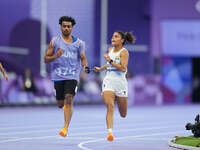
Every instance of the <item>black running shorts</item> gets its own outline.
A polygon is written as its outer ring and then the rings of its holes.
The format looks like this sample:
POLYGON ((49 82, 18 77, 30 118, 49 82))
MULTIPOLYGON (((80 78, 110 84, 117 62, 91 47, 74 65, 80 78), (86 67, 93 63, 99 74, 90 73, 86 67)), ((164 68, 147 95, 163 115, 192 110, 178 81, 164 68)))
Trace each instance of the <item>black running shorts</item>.
POLYGON ((68 94, 72 94, 74 96, 76 94, 77 88, 77 83, 79 83, 75 80, 65 80, 61 81, 56 81, 54 82, 54 86, 56 93, 56 100, 64 100, 65 95, 68 94))

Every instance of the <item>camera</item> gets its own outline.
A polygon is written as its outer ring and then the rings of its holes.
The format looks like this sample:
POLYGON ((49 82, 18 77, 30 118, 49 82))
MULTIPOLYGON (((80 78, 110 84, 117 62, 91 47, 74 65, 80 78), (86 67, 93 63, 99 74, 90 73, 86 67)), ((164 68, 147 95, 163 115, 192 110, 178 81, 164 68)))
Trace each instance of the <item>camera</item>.
POLYGON ((195 119, 195 123, 194 124, 190 123, 187 123, 185 127, 186 127, 186 130, 191 130, 194 135, 194 137, 200 137, 200 125, 199 118, 199 114, 198 114, 195 119))

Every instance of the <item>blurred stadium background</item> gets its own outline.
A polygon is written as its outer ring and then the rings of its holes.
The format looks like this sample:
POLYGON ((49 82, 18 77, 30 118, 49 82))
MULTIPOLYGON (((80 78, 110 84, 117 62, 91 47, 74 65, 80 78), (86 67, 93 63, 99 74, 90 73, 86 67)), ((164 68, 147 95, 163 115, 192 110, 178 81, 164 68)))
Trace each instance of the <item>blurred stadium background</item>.
MULTIPOLYGON (((53 84, 49 77, 49 66, 43 63, 43 59, 45 52, 52 37, 60 34, 60 28, 58 22, 59 17, 65 15, 73 16, 77 22, 73 30, 73 34, 86 42, 87 46, 86 54, 89 62, 89 67, 98 66, 104 63, 103 55, 110 45, 110 40, 113 32, 117 30, 128 31, 132 31, 135 35, 137 40, 135 45, 126 45, 130 53, 130 58, 127 77, 129 82, 129 106, 141 105, 187 104, 200 102, 200 0, 127 0, 125 1, 119 0, 38 0, 0 0, 0 61, 8 72, 9 78, 8 84, 4 81, 1 73, 0 86, 0 106, 21 105, 56 105, 53 84), (31 80, 26 81, 26 75, 31 75, 31 80), (33 86, 27 89, 31 82, 33 86)), ((104 103, 100 95, 102 75, 94 73, 86 74, 81 72, 81 81, 79 87, 79 91, 75 98, 75 103, 80 104, 99 104, 104 103)))

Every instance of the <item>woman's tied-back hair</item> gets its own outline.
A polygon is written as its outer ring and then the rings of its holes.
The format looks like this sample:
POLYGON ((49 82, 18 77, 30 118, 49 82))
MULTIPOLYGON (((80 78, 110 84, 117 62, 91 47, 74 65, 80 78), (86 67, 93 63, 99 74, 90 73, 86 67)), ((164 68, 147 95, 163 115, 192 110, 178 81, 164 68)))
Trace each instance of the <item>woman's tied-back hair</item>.
POLYGON ((127 41, 130 43, 134 44, 136 40, 135 36, 130 32, 129 32, 115 31, 120 34, 122 39, 124 39, 124 42, 122 44, 124 45, 126 42, 127 41))
POLYGON ((61 26, 63 21, 71 22, 73 27, 76 23, 75 19, 69 16, 62 16, 61 18, 60 16, 59 23, 61 26))

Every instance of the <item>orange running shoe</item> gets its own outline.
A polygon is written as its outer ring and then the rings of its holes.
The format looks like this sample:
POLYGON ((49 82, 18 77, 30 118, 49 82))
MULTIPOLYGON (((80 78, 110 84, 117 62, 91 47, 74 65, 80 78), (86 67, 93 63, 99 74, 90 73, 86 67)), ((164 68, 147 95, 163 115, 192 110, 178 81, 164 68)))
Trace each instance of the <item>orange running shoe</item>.
POLYGON ((113 141, 114 139, 113 134, 112 136, 112 132, 108 132, 108 136, 107 139, 109 141, 113 141))
POLYGON ((67 129, 66 128, 62 128, 64 129, 60 130, 59 134, 64 137, 66 137, 67 133, 67 129))

